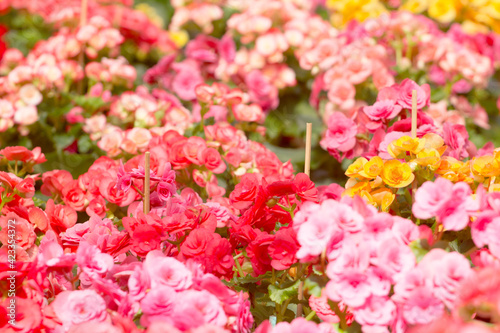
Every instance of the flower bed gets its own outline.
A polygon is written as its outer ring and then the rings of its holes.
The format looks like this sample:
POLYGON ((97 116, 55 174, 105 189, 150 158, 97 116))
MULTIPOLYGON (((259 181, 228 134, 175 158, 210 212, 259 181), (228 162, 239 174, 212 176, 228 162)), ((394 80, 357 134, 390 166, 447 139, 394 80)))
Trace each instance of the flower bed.
POLYGON ((0 332, 276 332, 497 332, 500 326, 500 154, 499 119, 500 39, 494 1, 487 2, 488 16, 478 4, 359 1, 148 1, 60 0, 40 1, 7 0, 0 3, 0 254, 0 332), (306 131, 306 123, 312 123, 312 133, 306 131))

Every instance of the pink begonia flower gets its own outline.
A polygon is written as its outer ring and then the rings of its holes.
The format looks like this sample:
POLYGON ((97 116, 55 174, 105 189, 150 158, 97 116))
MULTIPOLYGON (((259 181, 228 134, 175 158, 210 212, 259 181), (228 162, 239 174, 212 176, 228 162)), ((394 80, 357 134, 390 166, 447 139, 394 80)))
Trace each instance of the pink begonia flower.
POLYGON ((395 101, 389 100, 377 101, 373 106, 368 106, 363 108, 363 112, 373 121, 386 120, 395 118, 401 111, 403 107, 396 105, 395 101))
POLYGON ((150 281, 151 281, 150 277, 147 272, 140 267, 136 267, 133 272, 130 276, 127 283, 128 288, 130 297, 135 301, 139 301, 143 299, 151 285, 150 281))
POLYGON ((141 318, 141 325, 146 326, 155 321, 164 321, 173 325, 176 308, 181 300, 178 298, 177 294, 173 288, 164 285, 151 289, 140 302, 141 308, 144 315, 141 318))
POLYGON ((435 290, 436 294, 445 304, 449 308, 451 309, 457 296, 458 288, 461 282, 468 277, 472 272, 469 261, 461 254, 457 252, 450 252, 445 256, 444 260, 436 263, 436 273, 434 277, 435 290))
POLYGON ((355 122, 351 119, 347 118, 343 113, 339 112, 334 112, 328 120, 328 128, 323 139, 321 140, 320 144, 323 149, 328 150, 338 150, 342 152, 346 152, 354 148, 356 142, 357 126, 355 122))
POLYGON ((435 296, 432 290, 426 286, 419 286, 412 290, 408 295, 402 306, 403 317, 406 322, 411 325, 426 324, 440 317, 444 312, 444 305, 442 301, 435 296))
POLYGON ((90 332, 95 333, 123 333, 123 329, 108 322, 91 321, 72 326, 67 333, 86 333, 90 332))
POLYGON ((393 227, 394 221, 393 217, 387 213, 380 213, 373 216, 367 217, 363 222, 363 234, 366 239, 375 241, 377 244, 380 242, 393 237, 393 233, 390 228, 393 227))
POLYGON ((371 292, 372 290, 372 295, 377 296, 388 296, 391 290, 391 281, 390 276, 388 276, 386 272, 379 268, 380 267, 371 266, 368 270, 367 274, 369 278, 369 282, 372 287, 371 292))
POLYGON ((278 89, 268 81, 271 81, 261 72, 263 71, 253 70, 245 76, 245 82, 248 87, 248 93, 252 102, 256 103, 262 107, 263 111, 268 111, 276 108, 279 104, 278 89))
POLYGON ((359 221, 362 221, 362 218, 348 206, 337 202, 333 200, 326 200, 320 205, 304 205, 302 210, 300 210, 296 219, 297 224, 294 223, 294 228, 297 233, 297 239, 301 247, 297 253, 297 258, 302 259, 312 256, 318 256, 324 251, 331 240, 342 238, 342 229, 338 226, 347 226, 346 228, 357 226, 359 221), (311 211, 315 212, 307 217, 307 221, 302 223, 301 219, 311 211))
POLYGON ((83 285, 91 285, 93 277, 102 276, 108 272, 113 266, 114 262, 112 256, 106 253, 101 253, 97 246, 89 244, 85 241, 80 242, 80 243, 76 253, 76 261, 81 271, 80 279, 83 285))
POLYGON ((308 321, 304 318, 295 318, 291 323, 285 322, 281 322, 277 324, 274 328, 267 322, 263 323, 256 331, 255 333, 307 333, 311 332, 326 333, 334 333, 335 331, 331 325, 325 323, 317 324, 311 321, 308 321))
MULTIPOLYGON (((339 318, 331 308, 328 302, 328 298, 323 290, 322 296, 318 297, 311 295, 309 299, 309 305, 311 310, 315 311, 317 316, 322 320, 326 322, 332 323, 336 323, 341 322, 339 318)), ((341 309, 341 312, 345 308, 345 304, 341 309)))
POLYGON ((445 143, 448 148, 446 152, 447 155, 458 159, 469 157, 468 149, 470 144, 469 141, 469 136, 467 131, 464 125, 453 125, 447 122, 445 122, 443 126, 443 138, 445 143))
POLYGON ((413 223, 410 219, 406 219, 398 216, 391 216, 394 221, 392 226, 392 230, 393 234, 398 240, 407 245, 416 240, 420 238, 419 226, 413 223))
POLYGON ((437 220, 441 222, 446 230, 462 230, 469 224, 469 218, 467 200, 472 193, 472 191, 467 183, 461 182, 453 185, 450 198, 441 205, 439 210, 436 213, 437 220))
POLYGON ((354 318, 357 322, 363 326, 367 325, 370 326, 386 326, 390 325, 396 316, 396 306, 392 300, 387 297, 382 297, 372 296, 367 299, 365 304, 361 307, 353 309, 354 318))
POLYGON ((151 279, 151 285, 153 289, 159 286, 168 286, 173 288, 174 290, 179 291, 187 289, 192 285, 192 279, 193 279, 191 271, 183 264, 174 258, 164 256, 162 252, 158 250, 155 250, 148 253, 144 262, 143 267, 148 273, 151 279))
POLYGON ((478 214, 476 220, 472 223, 471 228, 471 233, 472 239, 477 247, 483 247, 488 244, 490 252, 496 257, 500 259, 500 246, 499 248, 500 242, 497 236, 494 232, 497 232, 500 228, 500 217, 498 213, 492 210, 487 210, 478 214))
POLYGON ((356 90, 354 86, 350 83, 344 79, 339 79, 332 82, 328 92, 328 99, 342 110, 348 110, 355 106, 355 98, 356 90))
POLYGON ((418 267, 417 267, 401 275, 394 287, 394 294, 392 298, 395 302, 402 303, 406 302, 406 300, 410 298, 411 294, 416 288, 423 287, 427 289, 433 289, 433 284, 431 279, 427 277, 424 271, 418 267))
POLYGON ((500 218, 495 218, 492 222, 488 227, 488 232, 490 235, 490 240, 488 244, 488 246, 491 252, 496 258, 500 258, 500 241, 499 237, 494 237, 499 235, 500 233, 500 218))
POLYGON ((428 219, 434 217, 444 204, 450 199, 453 186, 452 182, 444 178, 438 178, 433 182, 427 181, 418 188, 415 195, 415 201, 412 208, 412 211, 415 216, 420 219, 428 219))
POLYGON ((59 319, 61 320, 64 330, 68 330, 73 325, 91 321, 105 321, 108 317, 106 310, 106 304, 103 298, 93 290, 88 290, 64 291, 58 294, 51 306, 59 319))
POLYGON ((394 131, 386 134, 384 138, 381 141, 377 148, 378 148, 378 156, 385 160, 392 159, 394 159, 393 158, 388 152, 387 148, 389 144, 405 135, 409 135, 409 133, 405 132, 394 131))
POLYGON ((110 219, 100 217, 94 214, 87 222, 74 224, 76 225, 68 229, 60 235, 64 245, 74 247, 78 246, 83 241, 96 246, 103 252, 116 256, 117 254, 126 252, 128 245, 128 233, 125 231, 119 231, 110 219))
POLYGON ((421 86, 409 79, 405 79, 399 86, 399 92, 397 101, 399 105, 406 109, 412 109, 412 91, 416 89, 417 97, 417 108, 422 109, 430 104, 430 87, 427 83, 421 86))
POLYGON ((345 238, 337 258, 329 263, 327 267, 327 274, 331 279, 335 279, 337 275, 341 274, 348 269, 356 269, 364 271, 370 266, 370 245, 365 241, 357 242, 351 238, 345 238))
POLYGON ((452 91, 456 94, 465 94, 469 92, 473 87, 471 83, 464 79, 460 79, 460 80, 454 83, 452 87, 452 91))
POLYGON ((152 136, 149 130, 148 129, 135 127, 126 132, 126 138, 134 143, 135 147, 140 150, 143 151, 143 149, 147 148, 147 147, 149 143, 152 138, 152 136))
POLYGON ((377 258, 375 259, 377 266, 395 281, 397 281, 401 274, 412 269, 415 265, 416 261, 415 256, 409 247, 400 243, 395 239, 388 239, 379 245, 377 253, 377 258))
POLYGON ((493 267, 500 268, 500 260, 496 257, 492 255, 489 249, 483 248, 482 249, 475 251, 470 255, 471 259, 471 261, 474 267, 486 268, 487 267, 493 267))
POLYGON ((338 226, 343 230, 347 232, 354 233, 361 231, 363 222, 363 217, 355 210, 348 205, 334 201, 329 204, 331 205, 330 210, 336 213, 332 216, 329 217, 335 221, 338 226))
POLYGON ((372 293, 372 286, 368 277, 365 271, 355 268, 347 269, 340 274, 334 276, 334 280, 332 279, 326 286, 326 291, 328 298, 336 302, 343 301, 348 307, 359 307, 364 305, 367 299, 372 293))
POLYGON ((189 70, 185 69, 180 71, 175 76, 172 82, 172 91, 176 93, 179 98, 186 101, 191 101, 196 99, 196 95, 195 90, 196 86, 203 83, 203 79, 197 68, 193 68, 189 70))
POLYGON ((331 223, 326 217, 322 219, 317 218, 312 221, 301 226, 297 235, 297 239, 300 245, 301 246, 296 255, 300 259, 305 258, 308 256, 316 256, 320 255, 327 245, 331 234, 334 233, 335 225, 331 223))
POLYGON ((120 165, 117 174, 118 177, 116 185, 117 189, 121 191, 128 191, 130 188, 132 184, 132 176, 130 173, 126 172, 123 163, 121 159, 120 161, 120 165))
POLYGON ((45 235, 42 239, 39 248, 38 259, 39 263, 48 267, 56 269, 59 268, 72 268, 75 263, 76 254, 72 253, 64 253, 62 246, 58 243, 57 236, 54 231, 48 230, 45 235))
POLYGON ((433 281, 435 295, 449 308, 452 308, 454 302, 457 296, 458 288, 461 282, 469 276, 472 272, 469 261, 461 254, 457 252, 447 252, 441 249, 433 249, 419 262, 419 266, 427 276, 433 281))
POLYGON ((41 103, 43 97, 39 90, 32 84, 26 84, 21 87, 18 93, 20 98, 26 105, 35 106, 41 103))
POLYGON ((34 123, 38 120, 38 112, 36 106, 35 106, 27 105, 29 106, 24 106, 17 109, 14 115, 14 122, 21 125, 26 125, 24 126, 30 125, 34 123))
POLYGON ((193 318, 199 318, 203 320, 201 322, 197 322, 195 326, 199 326, 203 324, 211 324, 216 326, 223 327, 227 324, 228 319, 222 307, 218 298, 206 290, 197 291, 193 290, 187 290, 189 291, 184 291, 178 294, 178 298, 180 301, 176 311, 185 313, 193 318))
POLYGON ((179 330, 169 322, 158 320, 159 321, 155 321, 150 324, 145 332, 146 333, 163 333, 167 332, 172 333, 181 333, 181 331, 179 330))
POLYGON ((165 170, 157 187, 157 191, 158 195, 161 200, 166 201, 172 196, 176 194, 177 189, 175 183, 175 171, 171 169, 171 165, 168 161, 165 166, 165 170))

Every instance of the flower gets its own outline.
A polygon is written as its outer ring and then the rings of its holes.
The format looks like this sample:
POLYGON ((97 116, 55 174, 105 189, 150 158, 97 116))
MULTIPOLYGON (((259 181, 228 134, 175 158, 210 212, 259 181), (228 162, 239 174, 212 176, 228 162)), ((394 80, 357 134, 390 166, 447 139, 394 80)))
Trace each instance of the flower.
POLYGON ((401 112, 402 108, 400 105, 396 105, 394 100, 383 100, 377 102, 372 106, 364 107, 363 110, 368 116, 372 120, 376 121, 392 119, 394 118, 401 112))
POLYGON ((421 86, 409 79, 404 79, 398 87, 399 92, 397 102, 402 108, 407 109, 412 109, 412 98, 413 92, 415 89, 417 96, 417 109, 422 109, 430 104, 430 87, 427 83, 421 86))
POLYGON ((412 183, 415 177, 409 165, 398 160, 390 160, 384 162, 383 171, 382 169, 381 177, 385 184, 389 185, 387 186, 398 188, 405 187, 412 183))
POLYGON ((435 182, 426 182, 419 187, 415 195, 415 200, 412 209, 413 214, 418 218, 423 219, 428 219, 434 217, 441 208, 442 205, 450 198, 453 185, 450 181, 444 178, 437 178, 435 182))
POLYGON ((103 298, 93 290, 86 290, 64 291, 57 295, 51 306, 59 319, 62 323, 63 327, 66 331, 73 325, 91 321, 104 321, 107 319, 108 315, 106 311, 106 304, 103 298))
POLYGON ((170 257, 166 257, 159 251, 151 251, 146 256, 143 267, 148 273, 151 279, 151 285, 154 289, 158 286, 166 286, 172 288, 177 291, 181 291, 189 288, 192 284, 193 277, 191 272, 181 263, 175 259, 170 257))
POLYGON ((346 117, 343 113, 335 112, 330 117, 328 120, 328 128, 323 139, 321 140, 320 144, 323 149, 329 150, 338 150, 342 152, 346 152, 354 148, 356 141, 357 127, 356 123, 352 120, 346 117))
POLYGON ((33 157, 33 153, 31 151, 24 147, 20 146, 10 146, 12 147, 7 147, 1 150, 0 151, 0 155, 3 155, 3 157, 10 161, 19 161, 26 162, 32 158, 33 157))

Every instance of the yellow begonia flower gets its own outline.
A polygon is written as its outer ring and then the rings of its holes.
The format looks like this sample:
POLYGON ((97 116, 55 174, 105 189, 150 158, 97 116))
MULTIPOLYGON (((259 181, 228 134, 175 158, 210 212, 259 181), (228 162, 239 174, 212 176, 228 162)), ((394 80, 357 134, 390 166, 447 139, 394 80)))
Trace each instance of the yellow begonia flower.
POLYGON ((491 0, 487 6, 485 7, 484 8, 484 12, 489 14, 494 20, 500 20, 500 0, 491 0))
POLYGON ((441 156, 440 152, 436 149, 430 148, 426 148, 417 154, 417 158, 414 161, 419 165, 423 167, 428 167, 431 169, 436 170, 440 165, 441 160, 441 156))
POLYGON ((488 26, 469 20, 465 20, 462 24, 462 28, 465 33, 470 34, 484 33, 485 34, 489 33, 489 29, 488 26))
POLYGON ((351 177, 356 177, 358 176, 360 171, 362 171, 364 166, 368 161, 366 158, 361 157, 357 159, 347 168, 347 169, 345 173, 346 176, 351 177))
POLYGON ((409 11, 413 13, 419 14, 423 12, 427 9, 429 5, 429 1, 427 0, 409 0, 411 1, 407 1, 400 7, 402 10, 406 10, 409 11))
POLYGON ((447 148, 448 147, 444 145, 444 141, 442 137, 440 135, 433 133, 429 133, 423 136, 424 141, 425 140, 424 144, 424 148, 432 149, 436 149, 440 154, 441 156, 447 148))
POLYGON ((492 177, 500 175, 500 165, 498 161, 494 156, 490 155, 483 156, 474 158, 472 162, 471 169, 474 174, 479 175, 485 177, 492 177))
POLYGON ((367 19, 377 17, 386 12, 387 11, 383 4, 378 0, 327 0, 327 7, 331 8, 334 12, 331 18, 332 24, 338 27, 342 27, 343 26, 352 20, 356 20, 362 22, 367 19))
POLYGON ((359 175, 366 178, 373 179, 377 177, 381 172, 382 171, 384 162, 383 161, 379 156, 374 156, 376 157, 371 158, 368 162, 364 164, 363 168, 360 172, 359 170, 359 175))
POLYGON ((451 171, 441 174, 441 178, 442 177, 452 182, 458 182, 459 180, 459 178, 457 173, 453 171, 451 171))
POLYGON ((145 14, 150 20, 153 24, 160 28, 162 28, 164 24, 163 20, 162 20, 161 16, 158 15, 156 9, 153 7, 145 3, 140 3, 135 6, 135 9, 145 14))
POLYGON ((189 37, 188 33, 184 30, 180 30, 178 31, 171 31, 170 30, 169 35, 171 39, 175 44, 176 46, 180 48, 184 46, 189 41, 189 37))
POLYGON ((383 185, 383 181, 381 177, 379 176, 378 175, 375 179, 369 182, 371 188, 374 189, 379 187, 383 185))
POLYGON ((347 189, 343 192, 343 195, 349 195, 350 197, 354 197, 354 195, 360 195, 361 192, 365 191, 370 192, 371 190, 369 183, 365 182, 358 182, 353 186, 349 188, 345 188, 347 189))
POLYGON ((412 183, 415 177, 409 165, 398 160, 390 160, 385 162, 381 176, 384 183, 391 187, 398 188, 405 187, 412 183))
POLYGON ((357 194, 362 198, 366 200, 368 204, 373 205, 371 206, 377 207, 377 203, 376 202, 368 191, 364 190, 357 194))
POLYGON ((455 173, 462 167, 463 163, 452 157, 448 156, 444 156, 443 158, 442 156, 438 169, 436 170, 436 174, 443 175, 451 171, 455 173))
POLYGON ((392 157, 397 158, 405 158, 407 155, 407 151, 413 154, 417 154, 422 151, 425 145, 425 139, 413 138, 409 136, 402 136, 402 137, 390 143, 387 148, 388 152, 392 157))
POLYGON ((395 199, 395 194, 387 188, 380 188, 370 193, 372 198, 377 204, 377 205, 381 210, 382 211, 387 212, 390 206, 391 206, 395 199))
POLYGON ((440 22, 445 23, 449 23, 453 21, 457 17, 457 13, 459 12, 461 4, 460 1, 454 0, 432 0, 428 10, 429 16, 435 19, 440 22))

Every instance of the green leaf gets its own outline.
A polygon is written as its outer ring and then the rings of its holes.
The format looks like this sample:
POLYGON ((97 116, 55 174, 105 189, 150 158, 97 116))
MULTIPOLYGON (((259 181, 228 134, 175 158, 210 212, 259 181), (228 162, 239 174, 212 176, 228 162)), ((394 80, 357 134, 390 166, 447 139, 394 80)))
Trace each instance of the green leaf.
POLYGON ((281 305, 284 301, 298 294, 298 286, 300 282, 301 281, 296 281, 293 285, 287 288, 281 289, 280 289, 273 285, 269 285, 268 290, 270 299, 276 303, 281 305))
POLYGON ((58 134, 55 134, 53 137, 56 147, 57 151, 61 151, 73 143, 75 138, 71 135, 66 133, 62 133, 58 134))
POLYGON ((78 151, 81 153, 87 153, 92 147, 94 145, 92 141, 88 135, 84 135, 79 138, 77 143, 78 145, 78 151))
POLYGON ((309 277, 304 281, 304 290, 308 291, 308 293, 317 297, 321 296, 322 287, 320 284, 319 280, 319 276, 313 275, 309 277))
POLYGON ((60 170, 67 170, 76 178, 80 175, 88 171, 88 169, 99 156, 96 154, 69 154, 65 152, 59 153, 53 152, 48 154, 45 154, 47 161, 42 164, 35 166, 35 172, 41 173, 57 169, 60 170))
POLYGON ((422 245, 419 240, 416 240, 410 243, 410 248, 415 256, 418 263, 419 263, 428 252, 428 250, 424 249, 422 246, 422 245))
POLYGON ((70 97, 73 99, 74 103, 81 107, 87 111, 89 111, 92 113, 96 111, 107 104, 101 97, 93 97, 78 95, 74 95, 74 94, 70 97))
POLYGON ((244 277, 237 277, 232 280, 231 279, 231 284, 239 285, 244 284, 255 283, 263 280, 268 279, 271 277, 271 273, 269 272, 266 273, 266 274, 258 276, 259 277, 252 277, 251 275, 247 275, 244 277))
POLYGON ((269 319, 271 316, 275 315, 275 307, 273 306, 260 304, 256 304, 255 306, 251 308, 251 312, 254 318, 256 325, 258 325, 264 321, 269 319))

